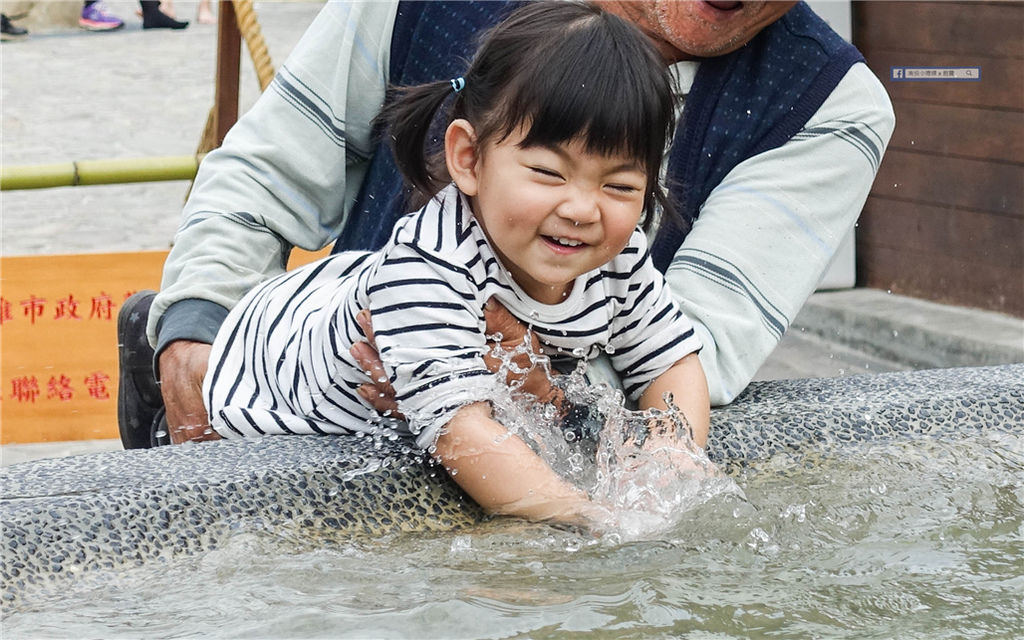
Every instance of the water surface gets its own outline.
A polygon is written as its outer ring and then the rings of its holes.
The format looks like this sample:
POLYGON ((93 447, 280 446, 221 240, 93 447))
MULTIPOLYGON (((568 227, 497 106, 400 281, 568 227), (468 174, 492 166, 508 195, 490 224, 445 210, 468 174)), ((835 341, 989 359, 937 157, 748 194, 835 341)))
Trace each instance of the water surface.
POLYGON ((372 540, 313 539, 304 530, 240 530, 222 546, 203 555, 89 578, 72 590, 31 599, 3 616, 3 637, 146 637, 495 638, 635 637, 750 638, 1010 638, 1024 636, 1024 438, 992 433, 949 442, 918 438, 850 446, 840 451, 781 455, 731 474, 746 497, 724 494, 687 513, 677 525, 654 540, 622 542, 536 524, 500 519, 450 534, 406 534, 372 540))

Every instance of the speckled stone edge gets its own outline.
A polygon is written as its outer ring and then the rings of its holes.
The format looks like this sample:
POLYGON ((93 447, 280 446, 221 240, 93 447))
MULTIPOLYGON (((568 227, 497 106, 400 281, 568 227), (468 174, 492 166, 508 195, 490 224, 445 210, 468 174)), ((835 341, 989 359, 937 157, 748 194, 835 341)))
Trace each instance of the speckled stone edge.
MULTIPOLYGON (((375 536, 404 531, 443 531, 478 523, 484 515, 443 472, 399 444, 367 438, 310 436, 269 438, 103 453, 19 464, 1 470, 0 521, 3 525, 0 600, 12 607, 34 592, 50 590, 97 569, 139 565, 211 549, 236 529, 247 527, 288 527, 331 532, 331 536, 375 536)), ((950 369, 837 378, 754 383, 733 404, 713 411, 709 456, 729 468, 785 451, 841 446, 849 442, 920 434, 944 438, 981 430, 1024 431, 1024 363, 994 367, 950 369)))

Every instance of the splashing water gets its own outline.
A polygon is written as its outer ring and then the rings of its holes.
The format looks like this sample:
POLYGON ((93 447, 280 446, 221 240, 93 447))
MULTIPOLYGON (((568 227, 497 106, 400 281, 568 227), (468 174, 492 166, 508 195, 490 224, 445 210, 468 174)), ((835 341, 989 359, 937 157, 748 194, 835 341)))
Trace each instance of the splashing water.
POLYGON ((554 471, 585 492, 611 515, 602 532, 614 540, 653 539, 677 526, 691 510, 718 496, 729 495, 744 499, 740 487, 717 468, 695 442, 688 421, 667 393, 667 410, 636 411, 628 409, 622 392, 603 383, 593 384, 586 379, 587 360, 581 359, 569 374, 553 375, 549 357, 532 353, 529 333, 522 343, 508 350, 496 345, 490 354, 500 362, 499 379, 514 375, 507 393, 500 393, 493 401, 496 419, 512 433, 526 442, 554 471), (541 403, 521 389, 526 373, 538 370, 563 392, 569 417, 564 420, 555 406, 541 403))

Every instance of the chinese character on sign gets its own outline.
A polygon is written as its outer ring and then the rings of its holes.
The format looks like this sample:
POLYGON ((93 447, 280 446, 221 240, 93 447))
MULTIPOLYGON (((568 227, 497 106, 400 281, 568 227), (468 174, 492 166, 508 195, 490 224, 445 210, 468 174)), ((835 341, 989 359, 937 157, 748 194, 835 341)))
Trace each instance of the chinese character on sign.
POLYGON ((126 290, 123 296, 123 300, 126 301, 133 295, 138 292, 136 291, 138 290, 126 290))
POLYGON ((53 376, 50 379, 47 386, 47 399, 57 398, 61 401, 68 401, 72 399, 73 391, 71 384, 71 379, 62 374, 59 377, 53 376))
POLYGON ((34 324, 36 318, 41 316, 43 312, 46 300, 42 298, 38 298, 34 295, 30 295, 29 299, 20 301, 24 311, 24 315, 29 316, 32 324, 34 324))
POLYGON ((84 381, 90 397, 101 400, 111 398, 106 387, 106 382, 110 379, 107 374, 97 371, 86 376, 84 381))
POLYGON ((11 302, 0 296, 0 325, 13 320, 12 306, 11 302))
POLYGON ((92 306, 90 314, 90 319, 95 317, 101 319, 112 320, 112 311, 115 306, 110 296, 101 290, 100 295, 92 297, 92 306))
POLYGON ((12 393, 11 398, 20 403, 26 402, 30 402, 34 403, 40 392, 37 380, 35 376, 20 376, 12 379, 12 393))
POLYGON ((78 314, 78 301, 74 299, 73 295, 69 294, 66 298, 59 299, 56 303, 54 319, 75 319, 80 320, 81 318, 78 314))

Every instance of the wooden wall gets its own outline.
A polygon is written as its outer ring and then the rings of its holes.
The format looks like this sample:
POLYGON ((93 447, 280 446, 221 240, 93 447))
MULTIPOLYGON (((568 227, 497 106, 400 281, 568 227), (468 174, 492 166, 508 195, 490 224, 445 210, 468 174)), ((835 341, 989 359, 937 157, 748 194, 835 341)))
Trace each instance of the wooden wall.
POLYGON ((862 215, 857 234, 857 284, 921 298, 1024 316, 1024 2, 877 2, 853 2, 853 39, 893 100, 897 126, 862 215), (889 69, 894 66, 981 67, 981 82, 918 81, 892 82, 889 69))

